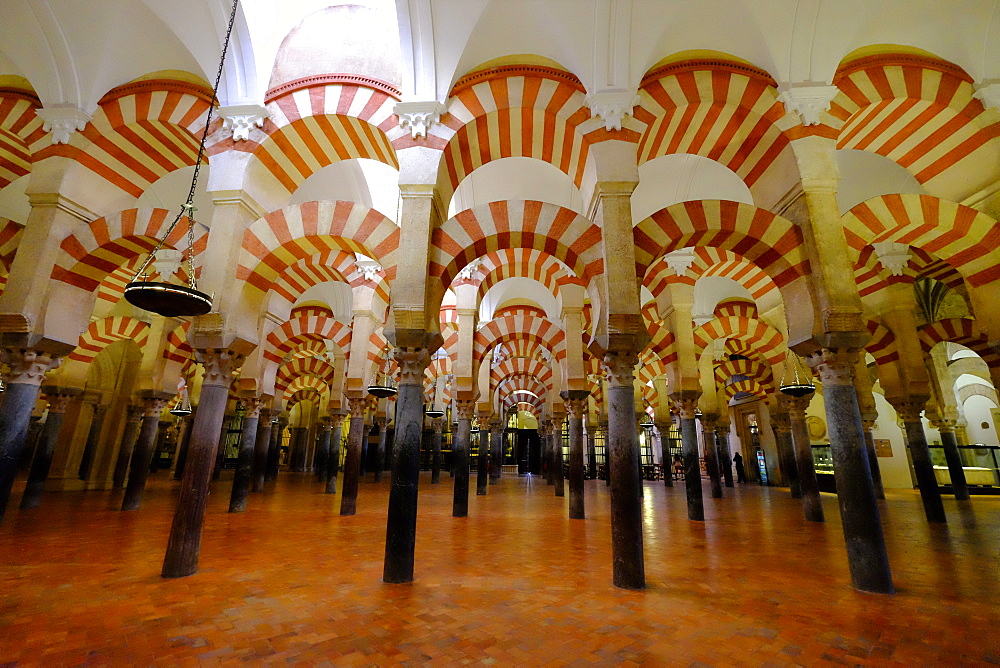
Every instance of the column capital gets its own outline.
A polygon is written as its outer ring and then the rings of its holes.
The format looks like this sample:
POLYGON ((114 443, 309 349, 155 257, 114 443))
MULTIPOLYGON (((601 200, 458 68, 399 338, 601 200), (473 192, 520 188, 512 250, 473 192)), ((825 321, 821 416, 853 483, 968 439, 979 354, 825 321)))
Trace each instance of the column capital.
POLYGON ((700 419, 702 423, 704 430, 714 432, 717 422, 718 418, 718 414, 712 413, 704 413, 700 419))
POLYGON ((246 410, 244 415, 245 419, 254 418, 260 418, 260 415, 264 401, 261 397, 252 396, 241 399, 243 400, 246 410))
POLYGON ((849 385, 853 387, 855 366, 860 353, 858 349, 848 348, 838 349, 822 348, 804 356, 804 360, 809 367, 817 372, 823 385, 849 385))
POLYGON ((640 97, 633 91, 604 91, 587 95, 585 101, 586 106, 590 109, 592 118, 601 118, 604 122, 606 131, 621 131, 624 117, 632 115, 634 107, 640 103, 640 97))
POLYGON ((905 399, 889 401, 903 422, 906 423, 920 422, 921 418, 921 414, 924 410, 929 397, 911 395, 905 399))
POLYGON ((447 108, 443 103, 433 100, 431 101, 423 101, 401 102, 393 106, 393 113, 397 115, 399 127, 404 130, 410 130, 412 140, 421 137, 426 138, 428 129, 435 124, 440 122, 441 115, 447 112, 447 108))
POLYGON ((217 112, 224 122, 223 129, 232 132, 233 142, 249 140, 251 130, 255 127, 259 128, 263 127, 265 119, 269 117, 269 113, 265 106, 253 104, 236 105, 220 107, 217 112))
POLYGON ((0 352, 0 361, 11 369, 7 379, 8 384, 16 384, 16 383, 40 386, 46 372, 56 368, 61 364, 61 358, 53 356, 46 352, 20 348, 2 348, 0 352))
POLYGON ((258 413, 258 419, 261 424, 266 423, 270 423, 273 417, 273 409, 261 407, 258 413))
POLYGON ((613 387, 625 387, 632 388, 634 377, 634 368, 638 362, 638 357, 635 353, 629 352, 606 352, 603 361, 603 366, 607 375, 609 385, 613 387))
POLYGON ((564 420, 564 416, 553 416, 549 418, 549 421, 555 431, 558 432, 561 430, 564 420))
POLYGON ((432 430, 436 433, 441 433, 443 429, 443 418, 433 418, 431 421, 432 430))
POLYGON ((803 125, 819 125, 821 121, 820 114, 829 111, 832 101, 839 91, 836 86, 816 85, 805 84, 789 88, 779 94, 778 98, 783 104, 787 111, 797 113, 801 119, 803 125))
POLYGON ((169 400, 166 398, 158 397, 152 396, 154 397, 146 397, 142 398, 142 413, 144 417, 159 417, 162 411, 166 406, 169 400))
POLYGON ((801 397, 795 397, 783 395, 779 398, 779 403, 788 415, 790 420, 800 421, 805 420, 806 415, 806 411, 814 393, 810 393, 801 397))
POLYGON ((352 419, 357 418, 364 418, 367 409, 369 405, 369 401, 368 397, 360 397, 356 398, 348 398, 349 411, 352 419))
POLYGON ((50 413, 63 414, 65 413, 70 401, 75 397, 79 396, 83 392, 82 388, 78 388, 51 386, 42 386, 42 391, 49 404, 48 409, 50 413))
POLYGON ((398 363, 400 371, 400 384, 415 384, 422 385, 425 370, 430 363, 431 357, 427 348, 416 348, 396 347, 393 352, 394 358, 398 363))
POLYGON ((682 419, 695 419, 698 408, 699 394, 680 392, 669 395, 677 411, 682 419))
POLYGON ((126 421, 136 423, 141 419, 145 410, 142 405, 129 404, 126 409, 126 421))
POLYGON ((211 385, 229 387, 233 378, 233 374, 242 364, 245 358, 243 354, 230 350, 214 348, 206 348, 204 349, 195 349, 194 354, 196 361, 204 366, 203 385, 211 385))
POLYGON ((36 109, 36 115, 43 120, 43 132, 51 132, 50 144, 68 144, 73 133, 78 131, 82 132, 88 123, 92 120, 91 116, 78 107, 66 104, 58 104, 45 108, 36 109))
POLYGON ((770 415, 771 426, 776 433, 788 433, 791 431, 790 416, 788 413, 782 413, 772 412, 770 415))
POLYGON ((460 400, 455 402, 455 409, 458 419, 471 421, 475 416, 476 402, 468 400, 460 400))

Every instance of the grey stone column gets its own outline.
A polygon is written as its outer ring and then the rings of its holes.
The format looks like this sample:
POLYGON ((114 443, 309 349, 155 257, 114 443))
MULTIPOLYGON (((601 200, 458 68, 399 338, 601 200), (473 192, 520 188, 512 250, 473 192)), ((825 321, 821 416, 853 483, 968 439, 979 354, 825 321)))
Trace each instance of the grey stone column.
POLYGON ((251 493, 263 493, 266 475, 267 461, 271 439, 273 413, 272 409, 260 408, 256 436, 253 451, 253 461, 251 473, 251 493))
POLYGON ((791 498, 801 499, 801 489, 799 481, 798 468, 791 436, 791 427, 789 415, 772 409, 770 413, 770 419, 781 464, 790 489, 791 498))
POLYGON ((126 421, 116 461, 113 477, 113 489, 120 489, 124 487, 138 433, 144 410, 142 406, 136 405, 129 405, 126 409, 126 421))
POLYGON ((386 451, 387 449, 387 434, 389 426, 388 417, 380 419, 380 430, 376 461, 376 468, 374 478, 374 483, 381 483, 384 476, 386 451))
POLYGON ((554 492, 556 497, 565 497, 565 488, 564 463, 562 451, 563 437, 563 426, 564 416, 560 415, 554 415, 551 420, 553 426, 552 435, 552 443, 553 479, 555 488, 554 492))
POLYGON ((454 480, 453 517, 468 517, 469 477, 470 472, 469 451, 472 419, 475 413, 475 401, 455 401, 455 409, 457 417, 457 426, 453 441, 453 469, 455 473, 454 480))
POLYGON ((584 470, 583 431, 583 420, 587 410, 589 392, 585 390, 571 390, 561 392, 561 397, 564 399, 569 421, 569 447, 570 451, 569 478, 570 499, 569 506, 569 518, 574 519, 585 519, 584 470))
POLYGON ((421 440, 424 414, 423 399, 423 374, 430 361, 430 354, 427 348, 395 347, 394 356, 399 366, 399 379, 395 420, 396 426, 392 460, 392 469, 387 520, 383 581, 389 583, 405 583, 413 581, 421 440))
POLYGON ((326 483, 330 473, 329 463, 332 422, 331 418, 323 416, 320 420, 320 432, 316 450, 315 467, 318 481, 322 483, 326 483))
POLYGON ((641 478, 638 441, 635 429, 634 368, 638 360, 636 354, 620 353, 607 353, 603 359, 608 381, 608 428, 607 443, 611 497, 611 509, 613 585, 627 589, 641 589, 645 587, 643 550, 641 478))
POLYGON ((948 419, 940 419, 936 426, 941 436, 942 444, 948 467, 955 500, 970 500, 968 486, 955 433, 955 421, 948 419))
POLYGON ((20 509, 31 509, 40 506, 44 485, 49 473, 53 456, 67 407, 72 398, 82 393, 83 389, 51 386, 45 386, 41 388, 49 404, 48 415, 43 432, 36 448, 32 461, 26 488, 21 500, 20 509))
POLYGON ((906 400, 891 402, 903 422, 906 438, 927 520, 936 523, 946 523, 947 519, 944 510, 940 492, 935 475, 921 419, 921 415, 928 397, 912 395, 906 400))
POLYGON ((670 441, 669 438, 669 429, 672 423, 666 422, 658 422, 654 424, 660 436, 661 457, 664 474, 664 483, 665 487, 673 487, 673 463, 669 448, 670 441))
POLYGON ((722 481, 718 458, 718 451, 715 441, 715 428, 717 417, 715 414, 703 414, 701 420, 706 462, 706 466, 710 477, 711 493, 713 498, 723 498, 722 481))
POLYGON ((265 481, 276 481, 280 468, 281 446, 283 438, 283 434, 288 424, 288 419, 284 416, 279 416, 277 424, 272 423, 271 437, 271 441, 268 452, 268 460, 265 478, 265 481))
POLYGON ((339 473, 340 460, 341 456, 342 432, 343 419, 346 413, 339 412, 331 412, 332 421, 331 444, 330 455, 328 461, 328 469, 327 484, 325 493, 333 495, 336 491, 336 484, 339 473))
POLYGON ((5 514, 14 480, 18 472, 25 445, 32 413, 44 375, 49 370, 59 365, 60 359, 46 352, 16 348, 0 348, 0 361, 10 367, 10 373, 6 380, 6 389, 0 402, 0 523, 5 514))
POLYGON ((727 414, 722 415, 725 420, 720 419, 716 428, 716 440, 719 463, 724 482, 724 486, 730 488, 734 488, 734 483, 732 467, 732 458, 729 443, 730 424, 727 414))
POLYGON ((430 421, 434 432, 433 436, 432 465, 431 484, 440 484, 440 478, 441 462, 443 419, 441 418, 435 418, 430 421))
POLYGON ((491 435, 491 430, 494 431, 500 428, 500 421, 489 416, 480 416, 480 424, 485 424, 489 426, 489 430, 480 429, 477 459, 477 479, 476 492, 477 496, 486 495, 488 488, 489 446, 491 435))
POLYGON ((810 440, 806 423, 806 411, 814 393, 810 393, 802 397, 781 396, 779 400, 789 420, 790 436, 799 479, 800 493, 804 514, 807 521, 824 522, 825 518, 818 486, 810 440))
POLYGON ((356 514, 358 489, 361 472, 362 441, 366 436, 364 417, 369 404, 369 399, 365 397, 348 398, 350 414, 350 423, 347 447, 347 454, 344 465, 344 480, 343 484, 340 514, 348 516, 356 514))
POLYGON ((589 479, 597 479, 597 468, 596 445, 596 437, 594 429, 588 425, 587 438, 588 462, 589 479))
POLYGON ((497 439, 491 432, 490 453, 489 480, 489 485, 498 484, 502 477, 502 468, 504 439, 506 432, 506 427, 509 423, 508 420, 504 419, 502 428, 497 439))
POLYGON ((696 432, 695 415, 697 408, 697 397, 691 397, 680 395, 675 397, 675 405, 681 418, 681 431, 684 463, 685 467, 685 482, 689 520, 704 521, 704 509, 699 456, 696 432))
POLYGON ((126 511, 138 510, 141 506, 141 501, 155 449, 161 414, 172 394, 153 391, 144 391, 139 393, 143 403, 143 415, 139 435, 136 441, 121 510, 126 511))
POLYGON ((866 449, 869 461, 869 467, 871 472, 874 490, 878 499, 885 499, 884 487, 874 443, 873 429, 877 413, 870 414, 862 413, 862 423, 865 437, 866 449))
POLYGON ((838 500, 853 585, 858 589, 878 593, 890 593, 894 591, 877 501, 872 483, 857 396, 853 383, 854 366, 858 355, 857 350, 823 348, 810 354, 807 359, 808 365, 818 372, 823 385, 825 407, 833 457, 838 500))
POLYGON ((546 485, 555 486, 555 477, 556 465, 554 457, 555 448, 554 444, 553 435, 554 428, 551 423, 551 420, 545 420, 546 423, 543 428, 542 444, 543 452, 543 459, 545 467, 546 485))
POLYGON ((181 418, 183 425, 183 435, 179 440, 177 459, 174 468, 174 480, 181 480, 186 463, 187 455, 189 448, 194 421, 194 412, 196 408, 192 406, 192 413, 181 418))
POLYGON ((255 456, 255 450, 260 422, 261 407, 263 402, 262 398, 256 397, 249 397, 244 399, 246 407, 243 423, 236 468, 234 474, 229 510, 230 513, 240 513, 245 511, 248 495, 252 480, 252 473, 255 456))
POLYGON ((78 478, 83 481, 89 480, 95 455, 99 444, 99 438, 108 406, 100 403, 100 394, 87 404, 92 405, 92 415, 87 438, 78 470, 78 478))
POLYGON ((224 415, 222 423, 220 426, 220 433, 217 440, 216 457, 213 469, 212 480, 220 480, 225 460, 225 446, 228 439, 228 430, 234 416, 232 415, 224 415))
POLYGON ((605 486, 609 487, 611 486, 610 463, 610 450, 609 448, 610 438, 608 426, 608 421, 604 420, 599 423, 605 438, 605 456, 607 472, 605 482, 605 486))
POLYGON ((212 472, 219 443, 219 436, 228 400, 229 387, 235 370, 242 364, 244 356, 231 350, 219 349, 195 349, 195 358, 204 368, 201 396, 192 431, 192 436, 161 575, 168 578, 187 576, 197 572, 203 523, 212 472))

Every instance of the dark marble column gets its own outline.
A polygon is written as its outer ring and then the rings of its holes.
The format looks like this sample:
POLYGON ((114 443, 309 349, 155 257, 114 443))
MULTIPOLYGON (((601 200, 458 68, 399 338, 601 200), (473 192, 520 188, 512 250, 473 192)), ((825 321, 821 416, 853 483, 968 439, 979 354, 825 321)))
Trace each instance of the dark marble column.
POLYGON ((256 434, 253 450, 253 461, 251 473, 251 493, 263 493, 266 475, 267 461, 271 440, 273 410, 262 407, 259 412, 256 434))
POLYGON ((98 395, 94 400, 85 402, 92 406, 92 415, 87 438, 81 459, 78 471, 78 478, 83 481, 89 480, 95 455, 99 445, 98 441, 107 409, 107 405, 99 403, 101 397, 98 395))
POLYGON ((455 401, 455 409, 457 420, 457 426, 453 440, 453 468, 454 474, 453 517, 468 517, 469 478, 470 471, 469 452, 472 419, 475 413, 475 401, 455 401))
MULTIPOLYGON (((502 429, 499 433, 499 437, 495 436, 496 432, 491 434, 490 451, 489 484, 498 484, 502 477, 503 444, 505 431, 502 429)), ((504 419, 504 427, 509 423, 504 419)))
POLYGON ((243 355, 225 349, 195 349, 195 358, 204 368, 201 396, 192 431, 192 436, 161 575, 168 578, 188 576, 197 572, 203 523, 216 451, 220 446, 219 439, 233 373, 243 362, 243 355))
POLYGON ((553 426, 552 435, 552 451, 554 490, 555 496, 560 497, 565 497, 565 489, 564 462, 562 449, 563 443, 563 426, 564 416, 560 415, 554 415, 551 420, 553 426))
POLYGON ((328 473, 325 493, 333 495, 336 491, 336 484, 339 473, 340 460, 341 456, 342 428, 345 413, 339 412, 331 412, 332 421, 331 444, 330 455, 328 461, 328 473))
POLYGON ((869 468, 871 472, 874 490, 878 499, 885 499, 884 487, 874 443, 873 428, 877 417, 877 413, 870 414, 862 413, 862 422, 865 438, 866 451, 869 459, 869 468))
POLYGON ((48 414, 42 434, 39 440, 33 457, 26 487, 21 500, 20 509, 31 509, 39 506, 44 488, 51 466, 52 459, 68 404, 72 398, 82 393, 83 389, 51 386, 42 386, 42 392, 49 403, 48 414))
POLYGON ((271 441, 268 452, 268 461, 266 469, 265 481, 275 481, 278 476, 280 468, 281 452, 281 444, 283 439, 283 435, 288 423, 287 417, 279 416, 277 424, 272 422, 271 437, 271 441))
POLYGON ((716 442, 720 469, 723 477, 725 487, 734 488, 734 482, 732 466, 732 459, 729 444, 730 423, 726 414, 722 414, 725 420, 720 419, 716 428, 716 442))
POLYGON ((936 426, 941 436, 941 440, 949 471, 954 496, 956 500, 970 500, 968 486, 955 433, 955 421, 948 419, 940 419, 936 426))
POLYGON ((810 393, 802 397, 781 396, 779 400, 789 420, 790 437, 798 474, 801 500, 806 521, 824 522, 825 518, 818 486, 810 440, 806 423, 806 410, 814 394, 810 393))
POLYGON ((546 480, 546 484, 554 486, 555 482, 556 463, 555 459, 554 430, 551 420, 547 420, 543 430, 542 439, 543 459, 545 468, 546 480))
POLYGON ((177 459, 174 469, 174 479, 178 480, 182 479, 190 443, 194 420, 194 411, 197 409, 193 406, 192 413, 181 418, 183 422, 183 435, 179 440, 177 459))
POLYGON ((332 425, 332 419, 328 417, 320 417, 319 436, 316 450, 315 463, 315 468, 318 482, 325 484, 328 479, 330 472, 329 462, 332 425))
POLYGON ((934 472, 921 418, 921 414, 927 401, 927 397, 912 395, 906 400, 891 402, 903 422, 906 438, 927 520, 936 523, 947 523, 940 492, 934 472))
POLYGON ((583 429, 583 420, 587 409, 589 392, 585 390, 570 390, 561 392, 561 396, 565 402, 569 423, 569 447, 570 451, 569 478, 570 499, 569 504, 569 519, 585 519, 584 472, 583 429))
POLYGON ((605 480, 605 486, 610 487, 611 485, 609 443, 609 438, 608 421, 604 420, 599 423, 605 438, 605 457, 607 472, 605 480))
POLYGON ((664 475, 664 483, 665 487, 673 487, 673 462, 669 447, 669 429, 672 423, 666 422, 656 422, 655 426, 659 434, 661 450, 661 457, 664 475))
POLYGON ((675 405, 681 417, 681 430, 688 514, 689 520, 704 521, 704 508, 698 445, 696 432, 695 415, 697 408, 697 398, 693 398, 681 396, 675 399, 675 405))
POLYGON ((715 414, 706 414, 702 415, 701 421, 706 463, 706 467, 710 478, 711 494, 713 498, 723 498, 722 481, 718 458, 718 451, 715 441, 715 429, 717 417, 715 414))
POLYGON ((142 406, 131 405, 126 408, 126 422, 116 461, 113 477, 113 489, 120 489, 124 487, 138 433, 144 410, 142 406))
POLYGON ((121 510, 126 511, 138 510, 141 506, 142 497, 154 454, 161 413, 173 394, 151 391, 144 391, 139 393, 143 403, 143 417, 133 454, 121 510))
POLYGON ((608 424, 607 445, 611 494, 611 509, 613 585, 627 589, 641 589, 645 587, 642 526, 641 472, 639 466, 639 448, 635 427, 634 368, 638 360, 636 355, 624 353, 607 353, 603 359, 608 381, 608 424))
POLYGON ((243 400, 246 408, 243 422, 237 461, 231 493, 229 513, 240 513, 245 511, 249 491, 251 487, 255 450, 260 422, 261 407, 264 400, 258 397, 248 397, 243 400))
MULTIPOLYGON (((491 431, 486 429, 480 429, 477 459, 477 483, 476 490, 477 496, 487 495, 488 486, 489 446, 491 431)), ((479 424, 488 425, 491 430, 495 430, 500 428, 500 420, 488 419, 487 416, 481 416, 479 424)))
POLYGON ((366 438, 366 432, 364 419, 369 403, 368 397, 348 398, 350 414, 350 423, 347 447, 347 453, 344 465, 344 478, 340 513, 343 517, 356 514, 357 498, 361 468, 362 446, 362 440, 366 438))
MULTIPOLYGON (((834 463, 838 500, 853 585, 860 590, 878 593, 890 593, 894 591, 877 501, 872 483, 857 396, 853 383, 854 366, 858 355, 857 350, 824 348, 810 354, 807 359, 808 364, 819 373, 824 392, 824 401, 834 463)), ((800 469, 800 486, 803 479, 800 469)))
POLYGON ((770 415, 771 426, 774 433, 776 446, 783 471, 790 489, 791 498, 801 499, 801 490, 794 448, 792 443, 790 418, 787 413, 776 410, 771 410, 770 415))
POLYGON ((384 476, 388 426, 388 417, 379 419, 380 430, 376 461, 376 468, 374 478, 374 483, 381 483, 384 476))
POLYGON ((6 381, 6 389, 0 401, 0 522, 4 517, 14 480, 17 475, 23 454, 32 413, 44 375, 50 369, 59 365, 59 358, 40 351, 10 348, 0 349, 0 360, 11 369, 6 381))
POLYGON ((434 433, 433 438, 432 463, 431 484, 440 484, 440 479, 441 461, 443 418, 435 418, 431 420, 432 429, 434 433))
POLYGON ((395 420, 396 426, 392 458, 392 466, 387 523, 383 581, 389 583, 407 583, 413 581, 420 456, 420 449, 424 413, 423 402, 423 380, 424 372, 430 361, 429 351, 425 348, 396 347, 394 356, 399 366, 399 379, 395 420))
POLYGON ((307 429, 303 427, 292 427, 290 430, 289 466, 289 470, 293 472, 304 472, 306 467, 306 451, 307 447, 305 442, 307 429))
POLYGON ((220 433, 217 440, 218 445, 216 449, 216 458, 214 464, 212 475, 212 480, 216 481, 220 480, 225 460, 226 442, 228 439, 228 430, 233 417, 232 415, 225 415, 220 426, 220 433))
POLYGON ((592 428, 588 423, 587 439, 588 465, 589 479, 597 479, 597 467, 596 444, 596 435, 594 430, 596 427, 592 428))

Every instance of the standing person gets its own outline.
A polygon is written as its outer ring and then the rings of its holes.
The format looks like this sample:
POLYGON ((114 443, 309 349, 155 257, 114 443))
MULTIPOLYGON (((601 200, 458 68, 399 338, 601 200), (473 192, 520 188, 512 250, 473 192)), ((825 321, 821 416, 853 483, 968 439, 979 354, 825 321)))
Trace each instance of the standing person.
POLYGON ((741 483, 746 482, 745 473, 743 462, 743 458, 738 451, 733 457, 733 461, 735 465, 737 476, 737 482, 741 483))

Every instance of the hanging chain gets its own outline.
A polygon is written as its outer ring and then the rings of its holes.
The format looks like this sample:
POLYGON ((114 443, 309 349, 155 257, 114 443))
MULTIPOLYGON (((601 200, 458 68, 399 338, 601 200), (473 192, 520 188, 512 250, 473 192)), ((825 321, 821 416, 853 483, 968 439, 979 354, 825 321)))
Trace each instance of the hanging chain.
POLYGON ((216 77, 212 92, 212 99, 208 110, 204 128, 200 142, 191 184, 187 198, 177 215, 136 273, 132 280, 136 281, 153 261, 157 252, 161 249, 181 218, 187 216, 189 225, 188 230, 188 246, 187 250, 189 270, 189 286, 194 290, 197 286, 194 269, 194 226, 193 205, 200 169, 205 156, 207 139, 214 110, 218 102, 218 91, 223 73, 225 61, 237 12, 239 0, 234 0, 231 11, 216 77))

